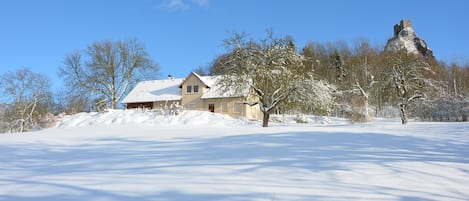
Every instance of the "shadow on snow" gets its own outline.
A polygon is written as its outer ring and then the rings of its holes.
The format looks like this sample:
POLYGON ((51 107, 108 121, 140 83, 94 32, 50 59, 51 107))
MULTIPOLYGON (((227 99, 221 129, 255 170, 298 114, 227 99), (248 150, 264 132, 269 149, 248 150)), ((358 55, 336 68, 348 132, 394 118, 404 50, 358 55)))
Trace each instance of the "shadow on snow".
MULTIPOLYGON (((239 166, 232 175, 243 174, 270 168, 300 169, 312 172, 336 170, 350 170, 346 163, 363 162, 386 166, 389 162, 446 162, 469 163, 469 144, 454 144, 450 142, 434 141, 408 136, 398 136, 379 133, 368 133, 354 134, 350 133, 299 132, 295 133, 254 134, 229 136, 213 138, 181 138, 171 141, 135 140, 127 138, 112 138, 100 139, 97 144, 84 144, 72 146, 63 146, 53 145, 49 146, 33 144, 10 146, 0 148, 1 172, 20 172, 25 175, 0 179, 0 184, 23 184, 47 186, 79 192, 73 196, 59 193, 52 195, 0 195, 0 200, 62 200, 69 201, 89 199, 96 200, 250 200, 254 197, 271 200, 272 194, 250 194, 196 193, 174 190, 155 190, 154 194, 134 195, 126 195, 120 192, 98 190, 81 185, 63 184, 59 182, 39 181, 31 179, 38 176, 44 178, 63 175, 85 174, 99 174, 140 175, 143 180, 146 175, 163 175, 169 170, 176 168, 225 167, 239 166)), ((424 198, 401 196, 399 200, 425 200, 424 198)), ((199 181, 203 183, 223 183, 223 181, 199 181)), ((310 199, 323 199, 313 195, 310 199)))

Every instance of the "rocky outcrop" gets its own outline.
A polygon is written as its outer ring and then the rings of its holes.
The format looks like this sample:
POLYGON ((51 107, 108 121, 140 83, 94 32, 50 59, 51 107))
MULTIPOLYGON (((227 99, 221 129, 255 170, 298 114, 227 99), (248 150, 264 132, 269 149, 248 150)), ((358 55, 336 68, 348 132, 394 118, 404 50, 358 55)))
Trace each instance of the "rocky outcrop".
POLYGON ((419 54, 425 57, 434 58, 433 53, 431 49, 427 46, 426 42, 418 37, 412 27, 410 20, 401 20, 399 24, 394 25, 394 36, 390 39, 388 41, 385 47, 385 51, 397 51, 404 50, 408 52, 408 53, 419 54))

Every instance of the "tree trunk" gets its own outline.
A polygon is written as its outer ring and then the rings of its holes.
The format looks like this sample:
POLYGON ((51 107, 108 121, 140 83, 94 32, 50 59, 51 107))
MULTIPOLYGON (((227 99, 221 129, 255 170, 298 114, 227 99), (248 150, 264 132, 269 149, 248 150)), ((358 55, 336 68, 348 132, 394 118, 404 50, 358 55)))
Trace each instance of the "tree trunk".
POLYGON ((268 112, 263 112, 263 123, 262 127, 268 127, 269 120, 270 116, 270 113, 268 112))
POLYGON ((113 94, 112 98, 111 102, 112 100, 112 106, 111 104, 112 109, 116 109, 117 107, 117 99, 113 94))
POLYGON ((22 133, 24 132, 25 123, 24 119, 21 119, 20 128, 19 132, 22 133))
POLYGON ((368 98, 365 98, 364 109, 364 114, 367 121, 369 118, 369 107, 368 98))
POLYGON ((399 104, 400 112, 401 116, 401 120, 402 124, 407 124, 408 120, 406 112, 406 104, 399 104))

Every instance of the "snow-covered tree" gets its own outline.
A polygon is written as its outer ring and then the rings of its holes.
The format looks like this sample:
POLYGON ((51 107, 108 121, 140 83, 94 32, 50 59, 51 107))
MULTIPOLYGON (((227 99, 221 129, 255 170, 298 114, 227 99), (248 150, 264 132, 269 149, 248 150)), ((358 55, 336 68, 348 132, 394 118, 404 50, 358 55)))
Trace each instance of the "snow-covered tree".
POLYGON ((158 67, 150 58, 143 45, 136 40, 130 40, 113 42, 113 41, 96 42, 86 48, 85 55, 80 52, 76 52, 66 56, 64 63, 59 72, 69 87, 74 88, 78 87, 84 91, 93 92, 96 98, 104 97, 109 105, 114 109, 117 107, 117 103, 130 91, 135 84, 143 78, 156 78, 158 71, 158 67))
POLYGON ((292 40, 287 38, 276 38, 271 31, 268 31, 268 37, 257 42, 252 40, 246 40, 246 35, 242 34, 234 33, 233 36, 225 41, 225 45, 230 53, 230 58, 225 58, 223 65, 225 75, 221 83, 227 91, 234 87, 240 92, 248 86, 255 97, 251 100, 244 103, 251 105, 259 105, 260 109, 263 113, 263 127, 267 127, 270 115, 280 103, 285 102, 292 104, 315 105, 326 105, 332 101, 331 88, 326 82, 314 80, 310 73, 305 72, 305 68, 303 63, 304 59, 302 55, 298 53, 294 47, 292 40))
POLYGON ((424 99, 430 95, 430 93, 435 92, 439 87, 436 81, 427 76, 434 73, 427 62, 422 58, 416 55, 408 54, 405 52, 397 52, 387 55, 386 60, 387 74, 389 82, 395 90, 397 99, 397 105, 400 111, 401 119, 402 124, 407 124, 408 120, 408 107, 414 102, 420 99, 424 99))
POLYGON ((353 77, 354 82, 346 92, 350 93, 353 95, 357 95, 363 99, 363 105, 360 107, 363 107, 363 112, 360 113, 364 118, 361 120, 366 121, 370 119, 370 113, 369 104, 371 97, 371 92, 374 88, 377 82, 375 79, 374 72, 370 69, 368 61, 368 54, 356 55, 357 65, 359 70, 353 73, 352 77, 353 77))
POLYGON ((32 129, 40 120, 40 115, 47 113, 48 107, 51 101, 50 83, 48 79, 45 75, 37 74, 25 68, 12 72, 8 72, 0 76, 0 91, 4 94, 3 99, 7 104, 2 107, 4 107, 2 117, 3 131, 10 132, 23 132, 32 129))
POLYGON ((430 100, 427 100, 423 103, 416 106, 413 110, 413 115, 418 118, 422 120, 437 121, 468 121, 469 111, 469 95, 457 94, 451 94, 446 92, 442 92, 442 93, 430 100))

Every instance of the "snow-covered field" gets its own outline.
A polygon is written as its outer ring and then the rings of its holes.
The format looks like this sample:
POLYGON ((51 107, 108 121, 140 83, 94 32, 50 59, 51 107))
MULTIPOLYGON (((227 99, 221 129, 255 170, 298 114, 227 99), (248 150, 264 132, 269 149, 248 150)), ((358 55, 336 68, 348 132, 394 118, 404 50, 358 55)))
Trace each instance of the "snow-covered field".
POLYGON ((260 128, 258 122, 249 122, 215 114, 199 112, 186 112, 178 116, 158 116, 154 112, 130 111, 113 111, 106 113, 79 114, 65 117, 55 128, 29 133, 0 135, 0 200, 30 200, 101 201, 124 200, 132 201, 169 200, 234 200, 238 201, 251 200, 279 201, 294 200, 469 200, 469 123, 427 123, 413 122, 403 127, 398 120, 380 120, 365 124, 350 124, 334 121, 330 124, 312 124, 272 123, 270 128, 260 128))

